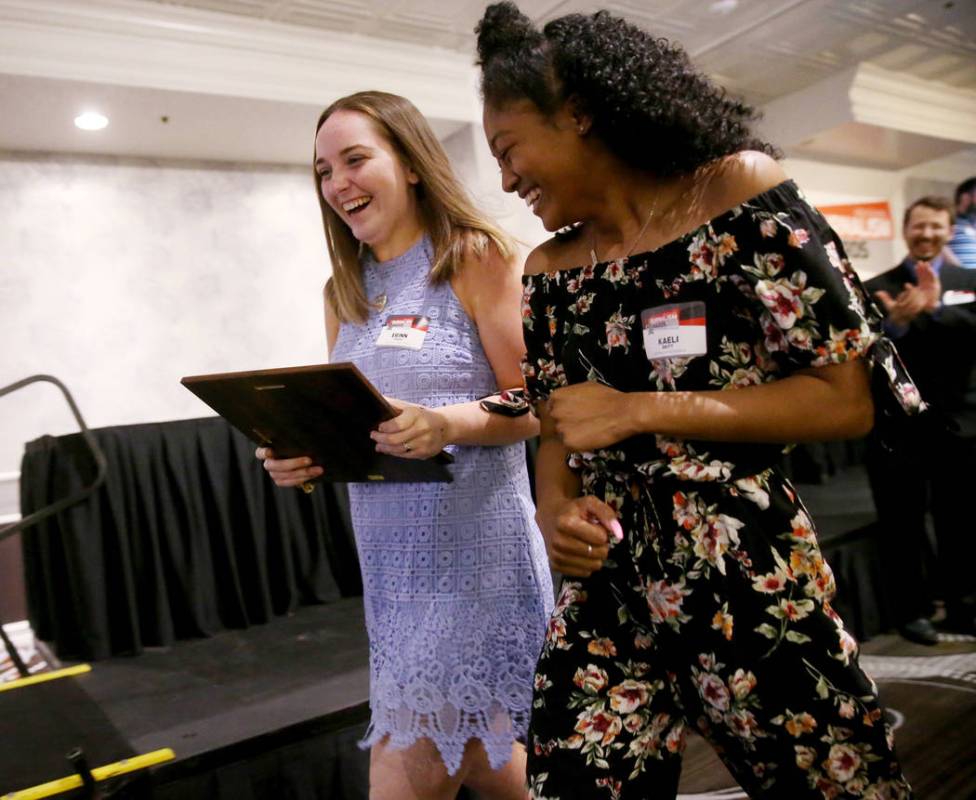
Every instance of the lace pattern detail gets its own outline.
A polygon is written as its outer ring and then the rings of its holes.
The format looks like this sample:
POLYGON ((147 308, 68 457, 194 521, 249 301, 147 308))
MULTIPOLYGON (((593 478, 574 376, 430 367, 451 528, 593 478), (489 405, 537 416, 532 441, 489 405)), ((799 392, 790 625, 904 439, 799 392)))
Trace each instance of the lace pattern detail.
POLYGON ((541 604, 531 610, 526 603, 515 600, 485 609, 477 602, 458 604, 432 603, 422 613, 408 604, 384 604, 382 613, 393 621, 371 639, 374 654, 371 672, 372 720, 364 743, 371 745, 388 736, 392 747, 407 747, 422 736, 435 741, 449 772, 453 774, 460 766, 467 740, 481 739, 493 768, 500 768, 509 758, 513 741, 525 738, 531 707, 531 688, 536 659, 541 645, 539 631, 546 619, 541 604), (499 663, 499 647, 507 651, 506 663, 499 663), (531 618, 520 624, 516 620, 528 610, 531 618), (416 628, 416 619, 423 617, 426 624, 416 628))
MULTIPOLYGON (((450 774, 458 770, 467 740, 481 739, 494 769, 508 761, 513 741, 526 736, 534 670, 552 603, 552 588, 543 541, 535 523, 522 444, 502 447, 450 447, 455 457, 450 484, 349 484, 350 505, 363 577, 366 617, 370 640, 371 722, 363 747, 387 738, 392 747, 406 747, 425 736, 435 743, 450 774)), ((343 324, 332 355, 333 361, 353 361, 385 395, 432 407, 476 400, 499 390, 474 326, 448 284, 429 285, 431 245, 425 240, 392 262, 364 262, 364 280, 368 296, 386 295, 385 309, 373 312, 363 325, 343 324), (422 315, 430 320, 429 331, 420 350, 375 346, 387 315, 422 315)))

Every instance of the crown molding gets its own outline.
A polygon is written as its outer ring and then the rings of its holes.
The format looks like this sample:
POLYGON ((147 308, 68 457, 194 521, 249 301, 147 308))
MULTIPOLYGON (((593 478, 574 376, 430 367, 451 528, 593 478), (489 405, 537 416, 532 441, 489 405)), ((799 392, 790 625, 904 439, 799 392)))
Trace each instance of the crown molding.
POLYGON ((852 113, 855 121, 927 136, 976 144, 976 92, 956 88, 863 63, 857 69, 848 92, 852 113))
POLYGON ((449 50, 328 31, 313 31, 295 26, 137 0, 0 0, 0 73, 322 105, 351 92, 377 87, 409 97, 426 116, 473 123, 480 120, 476 71, 469 56, 449 50))
POLYGON ((774 100, 764 107, 763 134, 783 147, 792 147, 847 123, 857 123, 940 140, 976 144, 976 92, 956 88, 933 81, 928 81, 865 63, 856 66, 790 95, 774 100))

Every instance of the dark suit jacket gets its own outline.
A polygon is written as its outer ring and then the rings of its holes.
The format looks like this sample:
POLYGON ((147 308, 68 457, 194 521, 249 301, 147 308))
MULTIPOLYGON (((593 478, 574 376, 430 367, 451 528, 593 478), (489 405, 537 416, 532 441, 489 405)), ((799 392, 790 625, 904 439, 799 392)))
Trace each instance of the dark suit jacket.
MULTIPOLYGON (((960 427, 962 434, 976 437, 976 317, 976 301, 944 306, 933 314, 923 313, 910 323, 908 333, 893 340, 912 377, 926 402, 947 413, 960 427)), ((905 283, 917 283, 907 265, 903 263, 867 281, 865 287, 871 295, 880 290, 886 290, 893 298, 900 293, 905 283)), ((939 272, 944 299, 946 291, 976 291, 976 271, 944 263, 939 272)))

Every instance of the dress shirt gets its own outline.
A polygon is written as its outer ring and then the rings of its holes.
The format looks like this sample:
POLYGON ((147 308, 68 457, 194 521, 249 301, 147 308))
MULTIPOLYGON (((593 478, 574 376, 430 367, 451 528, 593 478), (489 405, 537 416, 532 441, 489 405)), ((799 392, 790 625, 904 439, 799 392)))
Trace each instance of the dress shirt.
POLYGON ((953 235, 947 245, 963 267, 976 270, 976 215, 959 215, 953 227, 953 235))

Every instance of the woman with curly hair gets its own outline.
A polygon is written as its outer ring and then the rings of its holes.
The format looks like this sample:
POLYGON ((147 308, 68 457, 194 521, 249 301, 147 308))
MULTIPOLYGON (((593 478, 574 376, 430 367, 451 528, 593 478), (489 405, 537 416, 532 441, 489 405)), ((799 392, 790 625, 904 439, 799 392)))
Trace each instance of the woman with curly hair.
MULTIPOLYGON (((566 576, 537 669, 528 748, 529 787, 536 798, 674 798, 687 725, 702 734, 753 798, 910 798, 874 686, 858 665, 857 646, 830 605, 835 583, 820 551, 812 521, 777 463, 784 443, 861 436, 872 427, 873 409, 867 362, 875 357, 880 328, 834 233, 749 129, 754 114, 695 71, 681 49, 605 12, 556 18, 540 31, 510 2, 489 5, 477 29, 486 136, 500 166, 503 189, 518 193, 555 236, 532 252, 525 266, 523 314, 527 351, 522 370, 543 431, 537 463, 537 515, 553 565, 566 576)), ((896 374, 909 401, 912 385, 896 374)))

